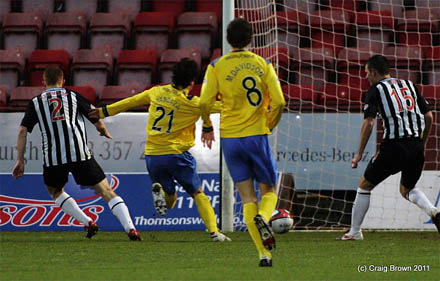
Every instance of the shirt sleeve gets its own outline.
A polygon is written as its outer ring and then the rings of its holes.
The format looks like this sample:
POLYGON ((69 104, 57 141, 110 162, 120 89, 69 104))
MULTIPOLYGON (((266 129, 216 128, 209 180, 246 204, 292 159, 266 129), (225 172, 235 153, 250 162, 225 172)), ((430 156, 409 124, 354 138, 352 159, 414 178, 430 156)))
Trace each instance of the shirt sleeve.
POLYGON ((94 108, 93 105, 91 105, 89 101, 80 94, 76 92, 75 91, 77 101, 78 111, 84 116, 93 124, 99 121, 99 119, 95 118, 89 118, 88 115, 89 111, 94 108))
POLYGON ((154 88, 147 90, 135 95, 124 99, 109 105, 104 106, 99 109, 100 114, 100 118, 104 118, 106 117, 115 115, 122 112, 126 111, 131 108, 139 106, 148 105, 150 104, 150 94, 156 89, 154 88))
POLYGON ((419 108, 421 113, 424 114, 425 114, 431 111, 430 107, 428 103, 425 98, 421 95, 419 90, 418 89, 416 85, 414 85, 415 93, 416 91, 417 100, 417 104, 419 108))
POLYGON ((38 118, 37 113, 36 113, 34 104, 32 100, 30 100, 27 107, 25 114, 25 115, 22 120, 20 125, 26 127, 29 133, 31 133, 34 127, 38 122, 38 118))
POLYGON ((204 123, 203 126, 206 127, 211 127, 212 125, 211 121, 209 115, 210 117, 211 110, 214 105, 217 93, 218 93, 218 82, 215 73, 214 67, 210 64, 207 69, 204 79, 201 91, 200 104, 201 117, 204 123))
POLYGON ((365 98, 364 113, 364 119, 370 117, 374 118, 377 116, 378 110, 378 106, 377 99, 378 91, 376 86, 372 86, 368 91, 365 98))
POLYGON ((268 72, 265 78, 265 82, 268 87, 268 91, 270 96, 270 100, 269 123, 269 129, 272 130, 279 122, 282 116, 283 110, 286 104, 284 97, 279 80, 275 71, 272 64, 268 64, 268 72))

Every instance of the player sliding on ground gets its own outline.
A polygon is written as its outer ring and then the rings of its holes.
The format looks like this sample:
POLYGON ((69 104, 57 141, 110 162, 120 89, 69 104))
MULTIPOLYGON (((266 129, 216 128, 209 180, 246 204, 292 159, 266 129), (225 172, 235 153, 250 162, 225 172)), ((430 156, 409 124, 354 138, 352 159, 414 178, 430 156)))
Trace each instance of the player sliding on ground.
MULTIPOLYGON (((183 59, 173 67, 172 76, 173 83, 165 86, 157 86, 136 95, 92 111, 89 116, 95 118, 103 118, 114 115, 134 107, 145 105, 150 105, 148 123, 146 128, 148 136, 146 141, 145 150, 146 165, 152 181, 153 200, 156 209, 160 215, 165 216, 168 209, 173 208, 177 200, 177 196, 174 179, 176 180, 194 200, 206 227, 210 233, 211 240, 215 242, 231 241, 228 237, 219 232, 217 225, 214 211, 209 200, 201 188, 201 182, 196 170, 196 161, 188 150, 195 144, 195 123, 200 117, 199 98, 187 95, 192 89, 197 73, 197 65, 193 60, 183 59)), ((221 105, 217 102, 214 111, 219 112, 221 105)))
POLYGON ((19 128, 17 144, 18 158, 13 170, 14 179, 24 175, 24 155, 28 132, 31 133, 37 122, 42 133, 43 153, 44 164, 43 169, 43 178, 47 189, 57 205, 65 212, 85 225, 87 232, 86 237, 90 238, 98 232, 98 225, 80 209, 75 200, 64 191, 64 187, 68 180, 68 173, 72 173, 77 184, 93 187, 96 192, 107 202, 112 212, 118 219, 131 240, 140 241, 141 237, 134 227, 127 207, 122 198, 118 196, 111 188, 103 171, 92 155, 87 145, 87 137, 85 129, 84 117, 94 124, 100 135, 111 138, 105 124, 97 118, 89 118, 88 113, 92 107, 88 101, 78 93, 62 88, 64 81, 63 73, 61 69, 54 67, 50 67, 44 71, 43 80, 47 90, 30 100, 24 117, 19 128))
POLYGON ((271 63, 248 50, 251 43, 253 34, 251 25, 245 19, 234 19, 227 28, 227 39, 232 48, 231 52, 212 62, 208 67, 202 88, 200 104, 203 122, 202 142, 210 148, 214 139, 213 129, 209 115, 217 94, 220 93, 222 106, 220 128, 221 144, 228 168, 241 197, 243 204, 243 214, 248 230, 257 249, 260 259, 259 266, 272 266, 272 251, 275 247, 275 239, 268 223, 277 203, 277 198, 274 187, 276 182, 276 166, 268 140, 268 135, 281 119, 285 102, 278 78, 271 63), (262 198, 259 205, 253 184, 254 179, 258 182, 261 190, 262 198))
POLYGON ((415 187, 421 175, 424 164, 424 149, 426 145, 433 118, 426 101, 420 94, 416 86, 411 81, 393 78, 389 75, 389 63, 385 56, 375 55, 368 60, 365 69, 371 86, 366 95, 364 111, 364 119, 361 130, 360 142, 357 154, 352 160, 352 168, 356 168, 361 158, 372 131, 377 114, 381 114, 384 131, 379 153, 371 159, 359 184, 352 211, 351 227, 349 231, 337 240, 363 240, 363 235, 361 229, 362 222, 369 208, 371 191, 377 185, 391 175, 401 171, 400 192, 403 197, 416 205, 432 218, 434 224, 440 233, 440 211, 432 205, 423 192, 415 187))

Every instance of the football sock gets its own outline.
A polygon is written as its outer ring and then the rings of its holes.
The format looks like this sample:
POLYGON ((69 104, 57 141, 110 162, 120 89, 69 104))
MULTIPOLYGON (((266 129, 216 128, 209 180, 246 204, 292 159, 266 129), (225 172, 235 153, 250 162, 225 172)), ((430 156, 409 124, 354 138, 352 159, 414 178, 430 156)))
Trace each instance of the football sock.
POLYGON ((131 219, 129 211, 126 205, 122 199, 121 197, 117 196, 113 198, 108 202, 109 207, 112 212, 118 219, 127 233, 131 230, 129 229, 135 229, 135 227, 131 219))
POLYGON ((89 221, 93 220, 85 214, 79 207, 77 203, 70 195, 65 192, 63 192, 55 201, 56 205, 60 207, 63 211, 79 221, 85 225, 88 225, 89 221))
POLYGON ((258 209, 257 204, 253 203, 248 203, 243 205, 243 213, 244 219, 248 229, 248 231, 257 249, 260 259, 265 255, 270 258, 272 258, 272 256, 271 252, 270 252, 264 248, 261 238, 260 234, 254 222, 254 218, 258 213, 258 209))
POLYGON ((176 198, 175 193, 171 194, 169 194, 165 192, 164 191, 165 195, 165 199, 166 203, 168 209, 172 209, 175 205, 177 201, 176 198))
POLYGON ((413 189, 408 193, 407 197, 408 200, 416 205, 421 209, 428 215, 430 216, 434 216, 437 212, 437 208, 431 203, 423 192, 418 189, 413 189))
POLYGON ((371 192, 366 190, 364 190, 358 187, 357 192, 356 198, 352 209, 352 213, 350 234, 354 234, 360 231, 361 227, 361 225, 368 210, 369 209, 371 192))
POLYGON ((263 216, 264 220, 265 218, 268 223, 270 219, 275 208, 277 201, 277 195, 273 192, 267 192, 267 193, 263 195, 259 204, 258 213, 263 216))
POLYGON ((218 232, 217 224, 214 210, 213 209, 209 199, 207 197, 203 192, 197 194, 194 198, 198 211, 206 227, 210 233, 214 232, 218 232))

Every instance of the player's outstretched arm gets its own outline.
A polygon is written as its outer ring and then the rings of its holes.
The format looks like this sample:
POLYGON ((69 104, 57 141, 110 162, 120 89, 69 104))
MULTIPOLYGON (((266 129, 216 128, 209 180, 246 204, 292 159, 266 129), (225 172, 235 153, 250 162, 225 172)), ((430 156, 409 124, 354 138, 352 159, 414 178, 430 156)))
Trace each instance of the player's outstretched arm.
POLYGON ((360 141, 358 151, 357 153, 352 160, 352 168, 357 168, 358 164, 359 160, 360 161, 364 151, 369 139, 374 126, 374 121, 375 119, 371 117, 366 117, 363 121, 361 129, 360 141))
POLYGON ((99 136, 104 136, 110 139, 112 139, 112 136, 110 135, 108 130, 105 124, 102 120, 97 121, 99 122, 94 123, 94 125, 99 133, 101 135, 99 136))
POLYGON ((26 127, 22 126, 19 127, 19 128, 17 140, 17 160, 14 167, 12 172, 12 176, 17 179, 18 178, 22 176, 23 177, 25 164, 24 159, 25 148, 27 140, 27 133, 28 131, 26 127))

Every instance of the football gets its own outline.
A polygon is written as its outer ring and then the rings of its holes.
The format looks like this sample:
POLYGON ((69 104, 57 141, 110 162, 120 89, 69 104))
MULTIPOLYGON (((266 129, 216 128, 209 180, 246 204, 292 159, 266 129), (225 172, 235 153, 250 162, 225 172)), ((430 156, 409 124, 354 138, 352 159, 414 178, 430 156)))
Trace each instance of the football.
POLYGON ((270 225, 272 229, 275 233, 280 234, 287 233, 293 225, 293 215, 290 214, 288 210, 283 209, 279 209, 274 211, 270 220, 270 225))

